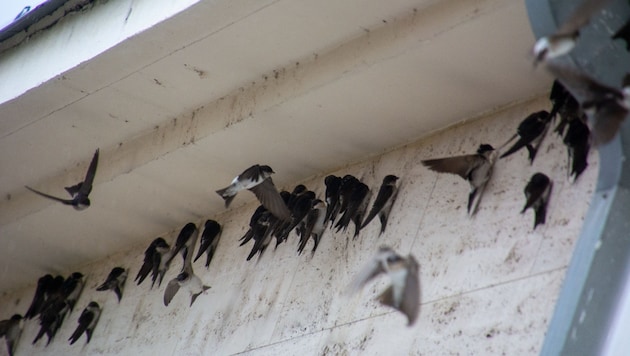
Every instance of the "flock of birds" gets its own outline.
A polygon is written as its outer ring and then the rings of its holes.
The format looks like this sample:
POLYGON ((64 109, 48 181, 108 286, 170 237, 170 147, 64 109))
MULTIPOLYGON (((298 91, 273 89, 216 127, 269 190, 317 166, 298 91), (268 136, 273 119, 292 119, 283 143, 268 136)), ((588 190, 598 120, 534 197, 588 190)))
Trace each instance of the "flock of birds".
MULTIPOLYGON (((602 10, 609 1, 587 0, 582 2, 556 33, 538 40, 532 50, 536 63, 543 63, 556 78, 550 93, 551 111, 534 112, 523 120, 512 137, 497 150, 488 144, 481 144, 475 154, 423 160, 422 164, 435 172, 457 174, 470 183, 467 209, 469 216, 475 214, 497 158, 507 157, 523 148, 527 148, 530 164, 534 161, 542 141, 555 117, 561 118, 554 131, 562 136, 568 152, 568 174, 575 181, 588 166, 587 158, 591 144, 604 144, 613 139, 630 111, 630 75, 625 76, 622 89, 604 85, 576 69, 558 65, 553 60, 570 52, 579 38, 579 30, 588 24, 592 15, 602 10), (515 140, 514 144, 499 157, 499 150, 515 140)), ((277 190, 271 178, 273 171, 268 165, 254 165, 235 178, 230 185, 217 191, 228 207, 235 195, 244 189, 253 192, 261 204, 250 218, 249 229, 241 239, 241 246, 253 240, 253 246, 246 260, 262 255, 275 236, 277 248, 294 231, 299 236, 298 253, 302 253, 309 241, 313 240, 312 254, 316 250, 327 228, 345 231, 353 222, 354 228, 353 238, 378 215, 381 224, 380 233, 385 232, 390 212, 398 194, 397 175, 385 176, 370 209, 371 189, 352 174, 341 177, 329 174, 324 181, 326 187, 324 200, 317 198, 315 193, 303 185, 298 185, 290 192, 277 190)), ((197 255, 192 259, 200 229, 193 223, 188 223, 182 228, 172 248, 162 237, 155 238, 145 251, 143 264, 134 279, 139 286, 151 273, 152 287, 161 283, 173 260, 179 253, 184 263, 179 274, 168 283, 164 291, 164 303, 167 307, 181 288, 190 294, 190 305, 208 288, 194 272, 193 265, 205 252, 207 269, 217 249, 222 229, 218 221, 206 220, 197 255)), ((49 344, 61 326, 67 314, 72 311, 85 285, 83 273, 75 272, 68 277, 46 275, 40 278, 31 304, 25 315, 15 314, 9 319, 0 321, 0 336, 5 337, 9 353, 13 355, 25 319, 39 318, 40 329, 33 344, 46 334, 49 344)), ((411 326, 417 318, 420 302, 418 263, 412 255, 402 256, 384 245, 376 255, 356 276, 348 288, 351 293, 357 292, 368 282, 381 274, 389 275, 392 284, 378 298, 380 302, 403 313, 411 326)), ((546 210, 553 184, 547 174, 536 172, 523 189, 526 201, 521 214, 531 207, 535 212, 534 229, 545 222, 546 210)), ((90 206, 90 196, 100 154, 97 148, 83 181, 66 189, 71 198, 65 200, 25 186, 31 191, 41 196, 82 210, 90 206)), ((69 340, 72 345, 85 333, 89 342, 101 313, 100 305, 92 300, 79 316, 78 325, 69 340)), ((124 267, 114 267, 97 291, 113 290, 120 303, 128 273, 124 267)), ((626 40, 626 48, 630 51, 630 21, 611 37, 626 40)))

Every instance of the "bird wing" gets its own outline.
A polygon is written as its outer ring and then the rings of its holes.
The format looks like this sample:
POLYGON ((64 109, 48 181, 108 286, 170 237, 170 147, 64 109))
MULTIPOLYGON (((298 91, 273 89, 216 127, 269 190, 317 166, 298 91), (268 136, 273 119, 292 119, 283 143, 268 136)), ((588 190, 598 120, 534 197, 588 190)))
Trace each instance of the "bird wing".
POLYGON ((273 215, 282 220, 290 220, 291 214, 284 201, 278 192, 270 177, 259 184, 249 189, 249 190, 253 192, 264 207, 270 211, 273 215))
POLYGON ((89 195, 92 189, 93 182, 97 168, 99 157, 99 149, 97 149, 94 154, 92 160, 88 169, 82 185, 81 186, 79 193, 85 196, 89 195))
POLYGON ((403 294, 403 297, 401 305, 401 311, 408 316, 408 325, 411 326, 415 321, 418 315, 420 304, 420 287, 418 271, 418 263, 412 255, 407 256, 407 273, 405 287, 403 294))
POLYGON ((180 287, 178 280, 176 279, 177 278, 170 280, 165 290, 164 295, 164 306, 168 306, 175 295, 178 291, 180 287))
POLYGON ((47 198, 53 200, 60 202, 67 205, 72 205, 73 201, 72 199, 64 199, 53 196, 36 190, 28 186, 25 186, 27 189, 39 195, 47 198))
POLYGON ((378 214, 392 196, 396 188, 392 185, 382 185, 379 191, 371 209, 368 215, 365 219, 361 226, 363 228, 370 223, 373 218, 378 214))
POLYGON ((473 154, 469 155, 465 155, 443 158, 425 160, 421 161, 423 165, 436 172, 456 174, 467 180, 470 172, 473 169, 486 161, 485 158, 477 154, 473 154))
POLYGON ((577 31, 584 26, 590 21, 591 17, 606 6, 609 0, 583 0, 579 6, 577 6, 570 16, 560 27, 556 33, 558 35, 569 35, 577 31))
POLYGON ((397 254, 390 248, 385 246, 380 248, 376 256, 369 261, 360 271, 355 277, 350 284, 347 290, 352 293, 356 293, 360 289, 369 281, 381 273, 386 272, 383 266, 383 262, 389 257, 397 254))

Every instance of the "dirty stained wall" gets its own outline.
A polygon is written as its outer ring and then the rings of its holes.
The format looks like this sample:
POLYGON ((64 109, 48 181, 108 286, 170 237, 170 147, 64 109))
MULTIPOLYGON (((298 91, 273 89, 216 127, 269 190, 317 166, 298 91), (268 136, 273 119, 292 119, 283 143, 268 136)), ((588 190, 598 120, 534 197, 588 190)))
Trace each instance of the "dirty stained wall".
MULTIPOLYGON (((352 174, 363 180, 376 193, 382 178, 389 173, 402 177, 400 192, 385 233, 378 237, 379 225, 377 218, 352 241, 352 226, 346 234, 327 230, 315 255, 296 255, 297 238, 294 234, 275 251, 271 247, 260 260, 244 261, 252 245, 238 247, 256 203, 213 217, 225 227, 215 258, 207 271, 201 258, 193 267, 204 283, 212 287, 189 308, 189 296, 179 293, 168 308, 162 304, 164 286, 181 268, 181 258, 176 258, 161 288, 150 289, 150 282, 137 286, 132 282, 142 263, 144 249, 155 236, 144 236, 147 242, 101 261, 75 268, 88 276, 86 287, 76 306, 48 348, 41 339, 35 346, 30 344, 39 329, 36 320, 27 321, 16 354, 192 355, 367 354, 375 355, 496 354, 522 355, 538 353, 595 184, 597 172, 597 155, 591 151, 589 167, 575 184, 567 180, 566 149, 557 135, 549 132, 532 167, 524 150, 498 162, 476 217, 470 219, 465 215, 468 184, 457 176, 433 173, 420 164, 421 159, 472 153, 482 141, 498 147, 514 133, 519 122, 531 112, 550 108, 544 96, 457 126, 385 154, 301 182, 324 197, 323 177, 330 173, 338 175, 352 174), (378 280, 353 297, 342 294, 352 277, 382 244, 390 245, 402 254, 412 253, 420 263, 421 299, 420 318, 412 328, 406 328, 406 318, 373 300, 387 285, 386 277, 378 280), (546 224, 533 230, 533 211, 519 214, 524 202, 523 189, 530 176, 540 170, 555 181, 546 224), (71 347, 66 341, 73 331, 81 311, 93 299, 105 308, 89 345, 83 338, 71 347), (112 292, 95 292, 114 265, 131 269, 123 300, 119 304, 112 292)), ((35 280, 31 288, 0 296, 0 319, 4 319, 16 312, 24 313, 32 300, 35 280)), ((166 238, 173 241, 181 227, 176 227, 166 238)), ((0 347, 0 356, 7 353, 0 347)))

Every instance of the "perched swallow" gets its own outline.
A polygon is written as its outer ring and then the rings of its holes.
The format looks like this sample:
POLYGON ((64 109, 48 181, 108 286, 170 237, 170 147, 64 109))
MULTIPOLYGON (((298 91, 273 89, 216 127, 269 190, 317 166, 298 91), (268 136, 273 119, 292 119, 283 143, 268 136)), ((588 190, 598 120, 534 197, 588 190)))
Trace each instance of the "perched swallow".
POLYGON ((314 245, 312 250, 312 254, 316 251, 322 235, 325 230, 326 224, 327 204, 318 198, 311 201, 312 206, 311 209, 307 214, 304 233, 301 234, 298 249, 298 253, 301 254, 310 238, 312 237, 314 241, 314 245))
POLYGON ((627 21, 625 25, 620 28, 612 37, 613 41, 615 39, 622 39, 624 42, 625 40, 626 48, 629 52, 630 50, 630 20, 628 21, 627 21))
POLYGON ((471 189, 468 202, 467 209, 469 215, 474 215, 476 211, 486 186, 492 174, 493 166, 496 159, 497 153, 491 145, 487 144, 481 144, 475 154, 427 160, 422 161, 423 165, 436 172, 456 174, 460 176, 469 182, 471 189))
POLYGON ((380 236, 385 230, 389 215, 398 192, 398 188, 396 184, 398 177, 394 175, 386 175, 383 179, 380 189, 369 213, 361 227, 362 228, 369 224, 376 215, 379 215, 381 225, 380 236))
POLYGON ((528 208, 533 208, 535 212, 535 219, 534 230, 538 224, 544 224, 546 220, 546 211, 553 184, 549 177, 542 173, 535 173, 525 187, 524 192, 527 200, 525 205, 521 212, 522 215, 528 208))
POLYGON ((349 195, 344 195, 343 199, 346 205, 342 215, 335 226, 338 232, 343 229, 345 231, 351 221, 355 223, 355 232, 353 236, 354 237, 358 236, 363 218, 368 206, 371 192, 367 185, 357 180, 353 185, 353 188, 349 195))
POLYGON ((77 210, 83 210, 89 207, 91 203, 88 197, 92 190, 92 186, 98 164, 99 154, 99 148, 95 152, 85 177, 84 181, 69 187, 65 187, 65 189, 73 199, 62 199, 36 190, 28 186, 25 186, 27 189, 39 195, 62 203, 66 205, 70 205, 77 210))
POLYGON ((546 111, 542 110, 531 114, 524 119, 519 125, 517 129, 517 133, 507 142, 513 141, 516 137, 520 137, 515 144, 508 150, 499 157, 501 158, 506 157, 516 152, 526 146, 529 156, 530 164, 533 164, 538 149, 544 137, 551 119, 551 115, 546 111))
POLYGON ((307 190, 298 194, 298 195, 294 200, 291 211, 291 219, 287 221, 276 231, 274 231, 274 235, 278 238, 278 242, 285 241, 292 230, 298 226, 301 222, 305 220, 307 215, 311 209, 313 200, 316 199, 316 195, 313 191, 307 190))
POLYGON ((194 274, 192 267, 189 263, 185 268, 177 277, 169 281, 164 293, 164 305, 168 306, 179 289, 182 288, 186 289, 189 293, 191 297, 190 307, 199 295, 211 287, 203 285, 199 277, 194 274))
POLYGON ((333 175, 328 175, 325 179, 326 190, 325 193, 325 201, 327 204, 326 221, 334 222, 336 218, 336 211, 337 212, 341 186, 343 179, 340 177, 333 175), (335 212, 335 214, 333 217, 333 212, 335 212))
POLYGON ((574 176, 574 181, 578 179, 578 178, 586 168, 588 164, 587 161, 588 155, 590 148, 590 131, 587 125, 580 119, 570 121, 568 129, 563 141, 567 147, 568 157, 568 164, 570 165, 569 176, 574 176))
POLYGON ((581 4, 576 7, 569 17, 558 29, 555 33, 549 36, 541 37, 535 44, 532 51, 535 58, 534 64, 551 59, 559 57, 568 53, 573 49, 579 36, 579 32, 582 27, 588 24, 592 16, 604 8, 610 0, 583 0, 581 4))
POLYGON ((142 266, 136 276, 135 281, 137 281, 137 285, 140 285, 149 274, 149 273, 153 272, 153 275, 156 275, 159 267, 162 256, 168 251, 170 250, 170 247, 163 238, 159 237, 154 239, 149 246, 145 251, 144 256, 144 261, 142 266))
POLYGON ((181 252, 182 257, 184 261, 184 266, 191 262, 194 251, 194 249, 198 236, 198 230, 195 224, 190 222, 183 227, 178 236, 171 252, 169 255, 166 263, 169 264, 176 255, 181 252))
POLYGON ((46 300, 47 294, 51 287, 54 282, 53 276, 49 274, 46 274, 38 280, 36 291, 30 306, 24 317, 25 318, 32 319, 34 316, 39 315, 46 300))
POLYGON ((351 175, 346 175, 341 179, 341 184, 339 188, 339 195, 338 202, 334 211, 331 213, 330 220, 333 225, 336 218, 339 214, 344 214, 348 207, 350 201, 350 197, 354 190, 356 185, 360 182, 357 178, 351 175))
POLYGON ((218 245, 222 229, 220 224, 213 220, 207 220, 205 223, 203 232, 201 238, 200 246, 197 254, 194 260, 195 263, 205 251, 207 255, 205 266, 208 268, 211 261, 218 245))
POLYGON ((290 212, 281 196, 278 192, 270 177, 274 172, 268 165, 254 165, 246 170, 235 178, 228 187, 216 191, 225 201, 226 209, 237 193, 242 190, 247 189, 253 192, 261 203, 273 214, 278 218, 282 220, 286 220, 290 219, 290 212))
POLYGON ((79 272, 74 272, 64 281, 61 287, 61 291, 63 296, 71 311, 72 311, 76 303, 82 292, 85 282, 83 278, 83 274, 79 272))
POLYGON ((101 309, 98 303, 91 301, 88 305, 83 311, 78 320, 78 325, 74 332, 68 340, 70 341, 70 345, 74 344, 82 335, 85 331, 87 338, 87 343, 89 343, 92 337, 93 331, 97 324, 101 314, 101 309))
POLYGON ((369 281, 382 273, 386 273, 391 280, 391 284, 378 298, 381 303, 396 309, 406 315, 408 319, 408 326, 412 326, 418 315, 420 304, 420 293, 418 269, 418 263, 412 255, 405 257, 400 256, 390 248, 385 246, 380 248, 377 254, 359 273, 350 284, 349 291, 355 293, 359 290, 369 281))
POLYGON ((62 298, 54 298, 51 302, 40 314, 40 330, 31 344, 35 344, 45 333, 48 338, 46 345, 48 345, 54 337, 61 326, 65 317, 70 310, 68 303, 62 298))
POLYGON ((580 109, 579 104, 573 95, 564 87, 560 81, 556 79, 553 83, 552 89, 549 97, 553 106, 550 115, 552 121, 558 113, 560 115, 561 119, 554 131, 560 135, 564 135, 564 131, 567 124, 574 119, 580 119, 583 115, 580 109))
POLYGON ((19 314, 15 314, 9 319, 0 321, 0 337, 4 337, 6 342, 8 353, 10 356, 14 356, 15 348, 20 337, 22 332, 22 323, 23 317, 19 314))
POLYGON ((242 241, 239 246, 242 246, 248 242, 253 238, 254 234, 254 230, 257 223, 260 218, 264 212, 268 211, 267 210, 263 205, 260 205, 251 216, 249 224, 249 230, 238 241, 242 241))
POLYGON ((119 303, 123 295, 124 285, 127 279, 128 271, 121 267, 114 267, 109 274, 105 282, 95 290, 100 291, 113 290, 118 298, 119 303))
POLYGON ((254 245, 247 258, 248 262, 257 252, 261 257, 270 242, 272 237, 272 232, 271 226, 274 221, 274 216, 268 211, 264 211, 260 216, 252 228, 252 238, 254 241, 254 245))
POLYGON ((558 79, 574 94, 580 103, 582 109, 591 120, 591 128, 593 137, 596 144, 603 144, 608 142, 613 139, 630 111, 630 80, 624 80, 623 86, 622 90, 607 86, 599 82, 585 74, 573 68, 564 67, 549 63, 547 66, 548 70, 558 79))

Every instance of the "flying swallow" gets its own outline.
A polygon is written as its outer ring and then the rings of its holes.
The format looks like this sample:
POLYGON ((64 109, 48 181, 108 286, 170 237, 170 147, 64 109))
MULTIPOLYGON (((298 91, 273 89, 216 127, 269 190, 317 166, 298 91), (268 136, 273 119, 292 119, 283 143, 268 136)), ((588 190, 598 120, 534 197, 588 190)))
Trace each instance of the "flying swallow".
POLYGON ((328 175, 325 179, 326 190, 325 193, 325 201, 327 205, 326 221, 334 222, 336 218, 336 214, 338 211, 338 207, 340 192, 341 185, 343 180, 342 178, 334 175, 328 175), (333 217, 333 213, 335 214, 333 217))
POLYGON ((177 292, 182 288, 186 289, 189 293, 191 297, 190 307, 199 295, 211 287, 203 285, 199 277, 194 274, 191 264, 188 264, 180 274, 169 282, 164 293, 164 305, 168 306, 177 292))
POLYGON ((587 161, 588 155, 590 148, 590 131, 588 126, 580 119, 569 121, 569 126, 566 134, 563 140, 564 144, 567 146, 569 170, 568 169, 569 175, 574 177, 574 181, 578 179, 578 178, 586 168, 588 164, 587 161))
POLYGON ((356 181, 350 179, 355 183, 352 183, 352 189, 349 194, 344 192, 343 197, 343 201, 345 208, 342 215, 335 226, 338 232, 343 229, 345 231, 352 220, 355 224, 355 232, 353 236, 354 237, 358 236, 363 218, 368 206, 371 192, 367 185, 357 179, 356 181))
POLYGON ((549 177, 542 173, 535 173, 525 187, 524 192, 527 200, 525 205, 521 212, 522 215, 528 208, 533 208, 535 212, 535 219, 534 230, 538 224, 544 224, 546 220, 546 211, 553 184, 549 177))
POLYGON ((268 165, 254 165, 246 170, 235 178, 228 187, 216 191, 225 201, 226 209, 237 193, 242 190, 247 189, 253 192, 261 203, 273 214, 278 218, 282 220, 286 220, 290 219, 290 212, 281 196, 278 192, 270 177, 274 172, 268 165))
POLYGON ((573 68, 560 66, 549 63, 546 68, 569 89, 576 97, 580 103, 582 109, 590 119, 593 138, 596 144, 603 144, 608 142, 613 139, 630 111, 630 80, 624 78, 622 90, 604 85, 587 75, 573 68))
POLYGON ((170 247, 163 238, 159 237, 154 239, 149 246, 145 251, 143 264, 135 278, 135 281, 137 281, 137 285, 140 285, 144 280, 151 272, 155 275, 160 264, 160 261, 163 254, 170 250, 170 247))
POLYGON ((613 41, 615 39, 622 39, 624 42, 625 40, 626 50, 630 51, 630 20, 628 20, 612 37, 613 41))
POLYGON ((419 267, 417 262, 413 256, 402 257, 389 247, 383 246, 379 250, 376 256, 358 273, 349 286, 349 292, 356 293, 368 282, 382 273, 387 274, 391 280, 391 284, 378 298, 381 303, 396 309, 406 315, 408 322, 408 326, 413 325, 418 315, 420 304, 420 291, 418 271, 419 267))
POLYGON ((389 215, 398 192, 398 188, 395 184, 399 178, 394 175, 386 175, 383 179, 381 186, 371 209, 361 227, 362 228, 369 224, 376 215, 378 215, 381 223, 381 227, 379 235, 385 231, 389 215))
POLYGON ((15 348, 20 337, 22 332, 22 323, 23 317, 19 314, 15 314, 9 319, 0 321, 0 337, 4 337, 5 339, 9 356, 14 356, 15 348))
POLYGON ((30 306, 24 317, 25 318, 32 319, 34 316, 39 315, 46 300, 47 292, 51 287, 54 282, 53 275, 47 274, 39 278, 37 285, 36 291, 30 306))
POLYGON ((218 245, 222 229, 220 224, 213 220, 207 220, 205 223, 203 232, 201 238, 200 246, 197 254, 194 260, 195 263, 205 251, 207 255, 205 266, 208 268, 211 261, 218 245))
POLYGON ((499 157, 501 158, 506 157, 516 152, 526 146, 529 156, 530 164, 533 164, 538 149, 544 137, 551 119, 551 116, 547 111, 543 110, 541 111, 535 112, 526 117, 519 125, 517 129, 517 133, 507 142, 513 141, 516 137, 520 137, 515 144, 508 150, 499 157))
POLYGON ((496 159, 497 153, 491 145, 487 144, 481 144, 478 149, 476 154, 465 155, 427 160, 422 161, 423 165, 436 172, 456 174, 469 182, 471 189, 468 202, 467 209, 469 215, 474 215, 476 211, 486 186, 492 174, 493 166, 496 159))
POLYGON ((83 311, 80 316, 78 320, 78 325, 74 332, 68 340, 70 341, 70 345, 74 344, 82 335, 85 331, 87 338, 87 343, 89 343, 92 337, 93 331, 97 324, 101 314, 101 309, 98 303, 91 301, 88 305, 83 311))
POLYGON ((168 265, 176 255, 181 252, 182 257, 184 261, 184 267, 189 263, 191 263, 195 245, 198 237, 198 230, 195 224, 191 222, 189 222, 182 228, 170 253, 166 262, 168 265))
POLYGON ((121 267, 114 267, 111 271, 103 284, 99 286, 96 290, 99 291, 113 290, 118 298, 119 303, 123 295, 124 285, 127 279, 128 271, 121 267))
POLYGON ((325 230, 326 224, 327 204, 318 198, 311 201, 312 206, 307 215, 304 232, 301 234, 298 249, 298 253, 301 254, 310 238, 312 237, 314 241, 314 245, 312 250, 312 254, 316 251, 322 235, 325 230))
POLYGON ((535 58, 534 64, 562 56, 570 52, 574 47, 579 36, 579 32, 582 27, 588 24, 592 16, 604 8, 610 0, 583 0, 575 9, 568 18, 558 29, 555 33, 549 36, 541 37, 535 44, 532 51, 535 58))
POLYGON ((89 207, 91 203, 88 197, 92 190, 92 186, 98 164, 99 152, 99 148, 95 152, 85 177, 84 181, 69 187, 65 187, 65 189, 73 199, 62 199, 36 190, 28 186, 25 186, 27 189, 39 195, 62 203, 66 205, 70 205, 77 210, 83 210, 89 207))

